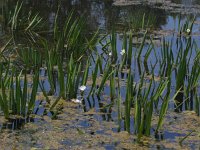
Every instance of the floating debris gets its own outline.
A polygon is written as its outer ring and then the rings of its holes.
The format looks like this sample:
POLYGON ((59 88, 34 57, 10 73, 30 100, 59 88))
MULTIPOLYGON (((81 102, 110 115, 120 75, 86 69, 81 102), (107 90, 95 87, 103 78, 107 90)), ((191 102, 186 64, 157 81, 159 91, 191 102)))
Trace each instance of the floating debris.
POLYGON ((82 92, 86 90, 86 86, 84 85, 83 85, 79 87, 79 90, 82 92))

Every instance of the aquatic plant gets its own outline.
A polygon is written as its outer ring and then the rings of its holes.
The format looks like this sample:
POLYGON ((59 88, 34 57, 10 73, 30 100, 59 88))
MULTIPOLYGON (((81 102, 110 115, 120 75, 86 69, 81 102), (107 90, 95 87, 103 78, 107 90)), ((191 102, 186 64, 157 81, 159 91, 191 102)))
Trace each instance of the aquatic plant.
POLYGON ((133 82, 134 77, 133 76, 131 72, 131 70, 129 70, 127 82, 126 92, 125 105, 125 127, 126 131, 130 132, 130 115, 131 105, 132 105, 135 92, 135 90, 133 82))
POLYGON ((135 29, 133 30, 137 31, 141 29, 142 30, 144 30, 148 28, 153 28, 156 24, 156 19, 155 15, 151 12, 148 14, 142 12, 130 11, 132 12, 128 15, 128 19, 127 20, 129 21, 126 21, 129 26, 129 29, 135 29))
POLYGON ((198 91, 196 88, 194 92, 193 91, 195 104, 195 109, 194 109, 197 115, 200 116, 200 97, 198 93, 198 91))
MULTIPOLYGON (((9 16, 7 15, 3 18, 7 18, 5 19, 8 20, 7 27, 10 27, 11 33, 11 37, 12 35, 14 45, 16 46, 17 43, 15 42, 19 41, 18 37, 20 36, 21 37, 20 40, 23 39, 23 41, 27 41, 23 44, 27 44, 26 42, 35 43, 40 37, 38 33, 43 27, 42 18, 38 15, 40 14, 34 14, 30 11, 25 15, 24 13, 22 16, 22 10, 23 2, 20 3, 19 0, 16 4, 16 7, 15 5, 14 10, 6 10, 12 12, 6 12, 3 14, 10 14, 9 16)), ((20 43, 22 42, 21 40, 20 43)))
POLYGON ((17 52, 18 56, 17 54, 16 64, 23 69, 26 68, 32 70, 30 69, 39 68, 42 66, 42 57, 41 53, 37 50, 34 49, 36 48, 28 47, 19 47, 17 48, 17 52), (21 67, 23 66, 24 68, 21 67))
POLYGON ((80 17, 75 16, 74 12, 72 11, 68 14, 63 25, 61 26, 58 21, 58 18, 60 9, 59 7, 54 21, 54 26, 53 35, 54 39, 53 40, 53 44, 56 48, 57 54, 59 54, 63 61, 65 58, 69 59, 72 53, 75 60, 81 59, 84 55, 89 54, 91 53, 87 53, 95 49, 96 44, 98 40, 98 31, 93 34, 90 34, 93 36, 88 37, 88 36, 85 31, 86 24, 85 23, 86 20, 85 20, 84 16, 80 17))
POLYGON ((132 31, 130 31, 129 39, 128 43, 128 47, 127 58, 127 65, 130 67, 132 63, 133 50, 132 45, 133 47, 132 40, 132 36, 133 38, 132 31))
POLYGON ((112 110, 117 112, 118 131, 125 130, 131 134, 137 135, 139 142, 143 136, 150 136, 153 128, 156 134, 162 129, 168 109, 170 100, 175 103, 175 110, 181 111, 183 106, 188 110, 195 110, 198 115, 200 114, 199 85, 199 78, 200 74, 199 61, 200 55, 198 46, 190 36, 193 24, 188 23, 179 30, 186 32, 187 37, 176 37, 172 40, 163 37, 162 46, 157 49, 152 38, 146 30, 148 26, 147 14, 142 15, 139 22, 132 26, 135 29, 142 29, 142 41, 133 48, 133 40, 134 36, 140 36, 131 29, 124 31, 122 43, 118 43, 118 35, 113 26, 111 33, 106 34, 99 40, 98 35, 98 31, 91 34, 85 33, 86 22, 84 16, 77 17, 73 11, 69 12, 65 19, 65 23, 60 23, 59 20, 60 7, 55 17, 52 34, 47 38, 40 38, 40 40, 35 40, 36 32, 42 21, 38 14, 34 15, 30 14, 24 17, 28 23, 23 26, 19 21, 22 4, 18 3, 12 15, 10 26, 13 36, 15 47, 6 48, 11 43, 12 37, 8 42, 1 50, 1 57, 0 74, 1 78, 0 87, 0 107, 7 119, 14 115, 22 117, 27 117, 33 113, 39 84, 40 88, 48 104, 45 108, 45 114, 51 112, 54 118, 58 113, 57 106, 65 100, 79 104, 84 111, 88 111, 88 108, 96 107, 96 103, 100 108, 99 110, 102 115, 103 120, 110 121, 113 104, 117 105, 117 108, 112 110), (16 35, 20 35, 23 30, 35 44, 27 44, 17 45, 16 39, 16 35), (44 81, 39 82, 39 67, 45 68, 44 81), (105 105, 103 99, 104 93, 110 96, 105 105), (152 128, 152 122, 155 115, 158 119, 156 125, 152 128), (98 39, 102 50, 96 51, 95 50, 98 39), (13 61, 9 60, 10 54, 17 55, 13 61), (31 73, 33 79, 30 85, 28 77, 31 73), (50 99, 50 95, 57 96, 55 99, 50 99), (97 96, 97 100, 93 97, 97 96), (32 37, 32 32, 35 32, 32 37), (89 101, 92 97, 92 102, 89 101), (120 48, 117 46, 121 44, 120 48), (47 88, 49 84, 50 89, 47 88))
POLYGON ((54 67, 57 66, 58 62, 59 55, 57 55, 56 50, 51 48, 48 46, 48 42, 46 41, 44 41, 43 46, 44 44, 45 52, 45 64, 47 68, 48 81, 49 81, 50 86, 49 95, 50 95, 54 94, 56 86, 55 85, 55 74, 54 67))
POLYGON ((187 43, 186 48, 183 53, 183 54, 181 53, 182 49, 180 49, 179 54, 180 59, 179 64, 177 69, 176 80, 176 90, 177 92, 180 88, 182 90, 177 94, 176 101, 176 105, 179 107, 176 107, 176 111, 182 110, 182 106, 180 105, 183 101, 183 96, 184 84, 187 72, 187 57, 189 52, 192 48, 191 41, 190 37, 187 43))
POLYGON ((12 70, 12 75, 8 77, 9 79, 9 85, 6 86, 5 81, 7 81, 3 78, 1 78, 1 85, 0 102, 0 106, 4 113, 5 118, 9 118, 11 114, 12 115, 18 115, 24 117, 28 117, 33 111, 36 99, 37 89, 38 91, 39 77, 39 71, 37 70, 35 70, 35 74, 33 77, 31 92, 29 90, 29 85, 27 77, 27 73, 25 69, 24 72, 24 76, 22 81, 21 77, 22 79, 22 75, 20 74, 17 75, 16 71, 15 73, 15 69, 12 70), (23 84, 20 83, 22 82, 23 84))
POLYGON ((178 27, 178 31, 180 35, 185 35, 183 34, 188 35, 190 35, 192 33, 194 22, 196 19, 196 17, 191 18, 193 19, 187 18, 186 22, 185 20, 181 25, 181 14, 179 17, 178 27))
POLYGON ((165 81, 161 81, 156 90, 152 90, 154 91, 151 93, 150 101, 148 101, 148 97, 152 83, 151 82, 148 90, 147 90, 148 92, 146 93, 142 103, 143 103, 142 109, 143 107, 143 113, 140 112, 140 114, 143 114, 141 120, 138 122, 142 123, 139 125, 139 130, 137 131, 138 133, 138 140, 140 139, 143 134, 148 136, 150 135, 151 123, 153 112, 153 106, 154 102, 156 102, 162 95, 165 90, 165 89, 167 86, 168 81, 167 80, 165 81))
POLYGON ((95 89, 97 77, 98 72, 99 68, 99 63, 100 59, 98 55, 98 58, 96 60, 95 67, 92 72, 92 85, 90 91, 88 95, 88 97, 92 94, 93 94, 95 89))
POLYGON ((145 31, 144 36, 142 40, 142 44, 141 42, 138 52, 138 57, 137 55, 138 61, 141 57, 142 51, 144 47, 145 42, 147 34, 147 31, 145 31))
POLYGON ((82 80, 81 84, 84 85, 88 84, 87 83, 89 72, 90 62, 90 58, 88 58, 87 65, 86 63, 85 69, 82 80))
MULTIPOLYGON (((112 56, 111 59, 112 57, 112 63, 115 63, 117 59, 118 55, 117 52, 118 54, 117 49, 117 35, 114 28, 112 29, 112 33, 110 37, 110 44, 112 56)), ((107 45, 108 44, 104 45, 107 46, 107 45)))
POLYGON ((66 79, 67 77, 65 85, 66 93, 66 98, 69 99, 76 98, 77 93, 79 85, 81 80, 80 81, 81 77, 80 75, 81 71, 81 65, 82 67, 81 63, 76 63, 74 60, 72 54, 68 65, 67 64, 66 72, 67 70, 66 79))
POLYGON ((111 72, 113 73, 110 75, 110 97, 112 101, 116 96, 116 92, 115 87, 116 84, 115 83, 115 77, 116 71, 113 67, 111 72))
MULTIPOLYGON (((185 92, 185 97, 190 99, 187 102, 186 100, 185 107, 187 109, 191 109, 192 111, 193 107, 193 97, 197 88, 199 79, 200 77, 200 66, 199 68, 200 63, 199 58, 200 58, 200 54, 199 51, 194 59, 194 62, 192 66, 190 67, 192 68, 190 72, 191 73, 187 75, 187 84, 188 82, 185 92)), ((197 107, 199 106, 198 103, 197 101, 197 104, 194 104, 198 106, 197 107)))
POLYGON ((113 69, 113 72, 111 68, 113 67, 109 64, 105 67, 105 70, 102 78, 102 80, 99 86, 98 90, 97 95, 100 96, 101 92, 105 85, 105 83, 113 73, 114 71, 113 69))

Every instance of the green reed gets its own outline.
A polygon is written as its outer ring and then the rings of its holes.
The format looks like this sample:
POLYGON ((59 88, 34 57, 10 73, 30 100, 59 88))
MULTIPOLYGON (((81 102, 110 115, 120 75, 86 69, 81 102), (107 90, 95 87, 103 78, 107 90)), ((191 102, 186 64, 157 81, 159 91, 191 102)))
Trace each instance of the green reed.
MULTIPOLYGON (((130 14, 128 16, 128 23, 129 29, 134 29, 135 31, 144 30, 148 28, 153 28, 153 27, 156 23, 156 18, 154 13, 153 15, 153 12, 148 13, 150 14, 146 14, 145 15, 144 10, 139 10, 139 13, 137 10, 137 12, 132 10, 130 14)), ((126 21, 127 23, 127 20, 126 21)))
MULTIPOLYGON (((186 109, 189 109, 189 105, 190 105, 190 109, 194 108, 193 107, 192 104, 193 106, 193 101, 195 94, 196 90, 194 89, 198 88, 198 84, 200 76, 200 66, 199 68, 200 63, 199 58, 200 58, 200 54, 199 51, 194 59, 194 62, 192 66, 190 67, 192 68, 190 72, 191 73, 187 75, 187 87, 185 91, 185 97, 190 99, 187 101, 186 101, 185 105, 186 109), (188 103, 190 102, 191 104, 188 103)), ((197 107, 199 106, 197 101, 197 105, 196 103, 194 104, 198 106, 197 107)), ((189 65, 188 63, 188 69, 189 67, 190 63, 189 65)))
POLYGON ((7 87, 4 79, 1 79, 1 85, 0 102, 0 106, 4 113, 5 118, 9 118, 11 114, 12 115, 16 115, 24 117, 28 117, 33 111, 36 99, 37 89, 38 91, 39 79, 39 72, 36 68, 35 73, 35 74, 33 77, 32 85, 31 89, 28 85, 27 73, 25 69, 23 79, 20 78, 22 78, 21 74, 18 74, 17 76, 15 69, 12 70, 12 75, 8 77, 9 79, 9 84, 7 87), (31 91, 28 90, 30 89, 31 91))
POLYGON ((99 97, 104 87, 106 82, 113 73, 114 71, 113 69, 113 72, 111 68, 113 67, 109 64, 108 64, 105 69, 102 79, 102 80, 98 89, 97 94, 99 97))
MULTIPOLYGON (((176 74, 176 90, 177 92, 180 88, 181 89, 181 93, 180 91, 176 98, 177 104, 178 106, 181 102, 182 104, 183 98, 183 92, 184 88, 185 80, 187 73, 187 59, 189 52, 192 48, 191 41, 191 39, 189 39, 186 46, 185 50, 183 51, 182 47, 179 54, 179 59, 180 59, 176 74), (180 52, 184 51, 183 52, 183 53, 180 52)), ((177 110, 178 112, 179 107, 175 109, 177 110)), ((181 107, 180 108, 181 110, 181 107)))
POLYGON ((116 70, 115 71, 112 67, 112 74, 110 76, 110 96, 111 100, 115 100, 113 99, 116 97, 115 88, 115 84, 116 86, 115 82, 115 78, 116 70))
POLYGON ((72 54, 68 65, 67 66, 67 75, 66 75, 67 77, 65 86, 66 92, 66 98, 69 99, 76 98, 77 92, 79 85, 79 83, 81 80, 80 81, 81 77, 80 75, 81 71, 81 65, 82 67, 81 63, 76 63, 74 60, 72 54))
POLYGON ((197 115, 200 116, 200 97, 198 93, 198 89, 195 89, 194 96, 195 101, 194 99, 195 103, 195 109, 194 109, 197 115))
POLYGON ((134 86, 133 83, 133 78, 134 80, 132 73, 131 75, 131 70, 129 70, 127 82, 126 92, 125 105, 125 127, 126 131, 130 132, 130 117, 131 105, 133 101, 133 98, 135 91, 133 87, 134 86))
POLYGON ((117 59, 118 56, 117 51, 117 35, 114 28, 113 27, 112 32, 110 39, 110 43, 112 56, 112 62, 115 63, 117 59))
POLYGON ((86 85, 87 83, 89 72, 90 63, 90 59, 88 57, 87 65, 86 63, 85 70, 83 76, 81 85, 86 85))
POLYGON ((79 17, 75 16, 75 15, 74 11, 71 11, 67 16, 63 25, 60 24, 58 20, 60 8, 59 7, 54 21, 54 29, 53 33, 54 37, 54 45, 57 45, 57 49, 56 47, 58 53, 61 54, 62 60, 65 58, 69 59, 71 55, 68 55, 73 53, 73 57, 77 60, 82 58, 85 55, 90 53, 87 52, 94 50, 95 48, 95 46, 98 40, 98 31, 92 34, 88 35, 87 35, 85 31, 86 25, 86 21, 84 17, 84 16, 79 17))
POLYGON ((59 91, 60 89, 60 96, 62 96, 65 100, 66 96, 66 91, 65 87, 66 89, 65 82, 65 71, 63 67, 63 65, 61 61, 58 61, 58 80, 60 88, 59 91))
POLYGON ((99 68, 99 60, 100 62, 99 58, 100 59, 98 55, 98 58, 96 60, 95 67, 93 71, 92 72, 92 85, 90 91, 88 95, 88 97, 92 94, 93 94, 95 89, 97 77, 99 68))
POLYGON ((58 58, 60 56, 56 55, 56 53, 55 49, 53 49, 49 48, 48 43, 46 42, 44 42, 45 52, 45 61, 46 65, 45 63, 47 70, 48 80, 50 85, 50 89, 49 94, 52 95, 55 91, 55 81, 54 74, 55 74, 54 70, 54 66, 58 65, 57 64, 58 58))
POLYGON ((133 50, 132 47, 133 46, 132 41, 132 36, 133 38, 132 31, 130 31, 129 39, 128 44, 129 42, 128 46, 127 59, 127 63, 130 67, 132 63, 133 50))
POLYGON ((174 56, 172 50, 172 43, 168 42, 167 43, 164 37, 162 44, 163 45, 161 51, 161 59, 159 59, 159 63, 160 67, 159 74, 161 77, 167 77, 167 75, 173 71, 174 60, 174 56))
MULTIPOLYGON (((143 134, 149 136, 150 134, 151 124, 153 112, 153 105, 155 101, 159 101, 158 100, 162 95, 166 88, 168 84, 168 81, 162 81, 164 82, 160 82, 160 83, 156 89, 157 90, 153 90, 153 92, 151 94, 150 100, 148 100, 148 96, 146 96, 150 93, 148 92, 146 94, 145 98, 143 101, 143 108, 144 108, 142 117, 140 123, 141 121, 141 124, 139 128, 138 137, 139 140, 140 138, 143 134)), ((148 91, 149 91, 150 91, 151 85, 153 84, 150 84, 149 89, 148 91)))
POLYGON ((146 38, 147 34, 147 31, 145 31, 143 39, 141 44, 138 50, 138 54, 137 58, 140 59, 141 57, 142 51, 144 47, 145 41, 147 37, 146 38))
POLYGON ((42 65, 42 58, 41 53, 37 50, 33 49, 35 48, 28 47, 22 48, 24 47, 20 48, 19 46, 19 50, 18 48, 17 52, 19 60, 16 61, 18 61, 17 63, 21 62, 21 64, 25 67, 23 68, 32 69, 36 67, 41 67, 42 65))
POLYGON ((6 20, 8 20, 6 26, 6 27, 10 28, 11 32, 11 36, 13 37, 13 42, 15 46, 19 41, 22 42, 18 37, 19 37, 25 41, 24 44, 27 44, 28 41, 31 44, 33 44, 37 42, 40 37, 39 33, 42 29, 43 31, 43 26, 44 26, 42 21, 43 19, 38 15, 40 14, 33 14, 30 10, 26 15, 22 13, 23 2, 20 3, 19 0, 16 4, 13 11, 12 7, 11 6, 9 10, 6 10, 11 12, 5 12, 5 14, 9 14, 10 15, 5 15, 6 20))
MULTIPOLYGON (((171 86, 171 82, 168 82, 167 91, 166 95, 164 96, 162 104, 160 109, 159 118, 156 130, 155 132, 157 133, 162 127, 164 120, 165 115, 167 114, 168 106, 170 99, 170 92, 171 92, 170 90, 171 86)), ((172 100, 174 101, 177 95, 178 93, 179 95, 180 90, 176 92, 171 100, 172 100)))
POLYGON ((178 30, 179 34, 182 35, 183 33, 187 33, 185 34, 190 35, 192 32, 193 27, 194 23, 195 19, 196 21, 196 16, 195 18, 194 16, 192 20, 188 18, 187 19, 182 25, 181 22, 181 17, 179 17, 178 30))
POLYGON ((1 75, 0 73, 1 78, 0 87, 1 87, 0 102, 0 106, 2 111, 3 111, 5 118, 9 118, 9 103, 7 99, 5 88, 5 86, 9 86, 6 84, 10 82, 10 78, 8 76, 9 71, 9 67, 7 67, 5 74, 6 75, 3 75, 4 67, 3 65, 0 65, 0 71, 1 75))
MULTIPOLYGON (((122 104, 122 100, 120 88, 121 87, 120 82, 118 77, 117 88, 117 101, 116 99, 117 103, 116 101, 117 106, 118 120, 118 129, 120 132, 122 117, 122 109, 121 108, 122 104)), ((117 72, 117 76, 119 77, 119 72, 117 72)))

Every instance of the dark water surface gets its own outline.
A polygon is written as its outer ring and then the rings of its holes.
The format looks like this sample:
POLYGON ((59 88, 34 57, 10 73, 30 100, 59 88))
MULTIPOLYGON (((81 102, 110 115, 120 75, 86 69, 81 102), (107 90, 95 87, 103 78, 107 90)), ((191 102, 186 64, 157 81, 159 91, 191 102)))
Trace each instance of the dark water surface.
MULTIPOLYGON (((122 20, 126 19, 126 17, 132 15, 140 19, 139 17, 143 17, 143 13, 147 14, 149 13, 156 18, 152 25, 153 25, 153 28, 164 29, 173 29, 177 27, 178 22, 177 18, 180 14, 171 14, 170 12, 160 9, 151 8, 150 6, 146 6, 142 5, 138 6, 131 6, 125 7, 113 6, 112 1, 110 0, 104 0, 100 1, 94 0, 61 0, 61 3, 55 0, 42 0, 44 1, 36 0, 27 0, 22 2, 24 3, 23 10, 24 15, 31 10, 34 12, 39 12, 40 16, 42 16, 48 23, 51 29, 57 10, 59 4, 61 8, 61 16, 59 16, 59 20, 64 21, 63 19, 69 12, 72 8, 78 16, 83 15, 87 21, 88 29, 89 31, 93 30, 97 30, 99 28, 106 32, 110 31, 114 24, 123 24, 122 20)), ((183 8, 192 5, 192 6, 198 4, 199 2, 198 0, 194 1, 195 0, 172 0, 173 3, 183 4, 183 8)), ((7 4, 9 9, 11 9, 15 7, 17 0, 8 0, 7 4)), ((4 6, 4 1, 2 0, 0 3, 0 7, 4 6)), ((198 16, 200 14, 195 14, 194 10, 190 10, 194 12, 193 14, 198 16)), ((120 28, 117 30, 120 32, 120 28)), ((187 16, 186 14, 183 18, 187 16)))

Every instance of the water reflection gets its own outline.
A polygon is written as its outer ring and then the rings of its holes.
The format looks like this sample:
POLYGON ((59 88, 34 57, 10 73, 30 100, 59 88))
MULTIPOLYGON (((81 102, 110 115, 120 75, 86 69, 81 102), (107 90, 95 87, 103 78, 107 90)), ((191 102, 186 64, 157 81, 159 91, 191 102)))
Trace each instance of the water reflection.
MULTIPOLYGON (((87 30, 92 31, 96 30, 99 28, 105 31, 109 31, 112 29, 113 25, 117 24, 117 31, 122 32, 126 28, 130 26, 130 23, 132 23, 131 26, 135 26, 134 24, 142 23, 141 22, 145 13, 146 15, 145 20, 149 23, 148 26, 154 28, 159 28, 163 25, 167 24, 167 20, 168 14, 164 10, 152 8, 148 6, 139 6, 117 7, 113 6, 111 0, 96 1, 86 0, 64 0, 60 1, 54 0, 27 0, 23 1, 24 5, 23 7, 22 14, 27 14, 30 10, 34 12, 39 12, 42 17, 46 20, 49 25, 50 30, 53 24, 54 18, 55 18, 58 6, 60 5, 61 9, 60 10, 59 19, 62 24, 64 18, 65 18, 69 11, 73 9, 78 16, 83 15, 87 20, 87 26, 88 24, 87 30)), ((15 7, 17 0, 8 0, 6 4, 10 8, 7 10, 11 10, 15 7)), ((0 6, 2 9, 3 1, 1 1, 0 6)))
POLYGON ((185 5, 185 6, 189 5, 189 6, 197 4, 200 4, 200 1, 198 0, 172 0, 172 2, 185 5))
MULTIPOLYGON (((62 24, 70 10, 74 10, 75 14, 78 16, 84 15, 84 16, 87 21, 87 29, 90 33, 90 31, 96 31, 99 27, 102 32, 109 32, 115 24, 117 26, 116 30, 122 33, 126 28, 131 27, 135 27, 139 26, 141 29, 141 23, 145 13, 145 20, 148 27, 155 29, 167 28, 172 25, 179 21, 175 19, 180 15, 178 14, 170 14, 164 10, 156 8, 152 8, 148 6, 141 5, 137 6, 136 5, 132 6, 121 7, 113 6, 111 0, 104 0, 100 1, 96 0, 95 1, 87 0, 61 0, 60 2, 55 0, 42 0, 44 1, 36 0, 27 0, 23 1, 24 5, 23 7, 22 14, 27 14, 30 10, 34 12, 39 12, 40 16, 42 16, 48 25, 49 29, 52 29, 54 20, 59 5, 61 7, 60 9, 59 20, 62 24), (170 15, 174 20, 169 20, 170 15)), ((187 0, 189 1, 177 0, 172 0, 172 2, 180 3, 186 5, 200 3, 199 1, 187 0)), ((13 9, 16 5, 17 0, 7 0, 6 2, 9 11, 13 9)), ((0 1, 0 8, 3 8, 4 1, 0 1)), ((1 25, 1 18, 0 23, 1 25)))

